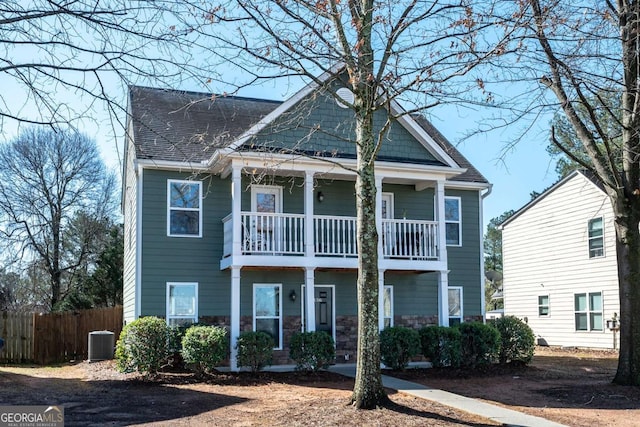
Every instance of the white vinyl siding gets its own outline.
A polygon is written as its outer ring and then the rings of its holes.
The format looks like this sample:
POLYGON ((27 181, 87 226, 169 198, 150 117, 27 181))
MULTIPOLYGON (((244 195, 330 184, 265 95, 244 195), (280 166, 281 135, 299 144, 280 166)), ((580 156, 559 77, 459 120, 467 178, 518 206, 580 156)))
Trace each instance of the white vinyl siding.
POLYGON ((575 306, 574 295, 578 293, 602 293, 602 320, 610 319, 614 313, 619 313, 619 298, 615 243, 614 239, 604 239, 604 252, 607 257, 589 258, 587 252, 589 235, 587 224, 591 219, 603 217, 603 235, 614 235, 613 217, 610 202, 602 191, 581 174, 576 174, 542 198, 504 226, 502 234, 504 274, 503 287, 505 314, 527 319, 529 325, 538 339, 550 345, 602 348, 613 348, 613 335, 608 329, 598 333, 576 332, 575 306), (550 316, 539 315, 540 306, 538 299, 539 295, 549 295, 550 316))
POLYGON ((138 208, 138 183, 136 178, 141 179, 143 177, 137 177, 134 160, 135 146, 128 140, 127 147, 124 198, 123 210, 125 230, 128 230, 128 235, 129 243, 124 245, 123 280, 123 313, 124 321, 128 323, 134 320, 136 316, 136 307, 139 297, 136 292, 137 269, 141 266, 136 266, 138 251, 138 240, 137 236, 138 230, 137 222, 138 208))

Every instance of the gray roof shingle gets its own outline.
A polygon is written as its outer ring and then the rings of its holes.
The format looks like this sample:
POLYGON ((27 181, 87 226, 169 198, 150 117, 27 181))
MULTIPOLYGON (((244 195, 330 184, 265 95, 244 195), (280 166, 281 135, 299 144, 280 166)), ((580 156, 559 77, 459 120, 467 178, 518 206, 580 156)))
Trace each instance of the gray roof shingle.
MULTIPOLYGON (((283 103, 278 101, 230 96, 214 96, 210 94, 151 88, 138 86, 130 86, 129 97, 137 159, 142 159, 186 162, 200 162, 210 158, 215 149, 226 146, 283 103)), ((414 115, 414 119, 434 140, 443 149, 463 168, 467 168, 466 172, 452 179, 458 181, 484 183, 488 182, 472 164, 422 115, 414 115)))

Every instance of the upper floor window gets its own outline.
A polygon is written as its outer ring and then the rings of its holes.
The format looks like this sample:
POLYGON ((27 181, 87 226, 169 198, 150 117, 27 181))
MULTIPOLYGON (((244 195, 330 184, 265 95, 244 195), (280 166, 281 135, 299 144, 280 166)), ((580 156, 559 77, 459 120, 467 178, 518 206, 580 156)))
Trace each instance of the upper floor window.
POLYGON ((589 220, 588 225, 588 236, 589 254, 589 258, 600 257, 604 256, 604 245, 603 222, 603 217, 600 217, 589 220))
POLYGON ((582 293, 574 295, 575 311, 575 327, 576 331, 603 331, 602 294, 601 292, 594 292, 592 293, 582 293))
POLYGON ((460 197, 445 197, 445 216, 446 238, 446 244, 452 246, 461 246, 461 201, 460 197))
POLYGON ((538 308, 539 316, 548 316, 549 314, 550 309, 549 304, 549 295, 541 295, 539 296, 538 297, 538 308))
POLYGON ((202 237, 202 182, 175 180, 168 180, 168 186, 167 195, 168 199, 167 232, 168 236, 179 237, 202 237))

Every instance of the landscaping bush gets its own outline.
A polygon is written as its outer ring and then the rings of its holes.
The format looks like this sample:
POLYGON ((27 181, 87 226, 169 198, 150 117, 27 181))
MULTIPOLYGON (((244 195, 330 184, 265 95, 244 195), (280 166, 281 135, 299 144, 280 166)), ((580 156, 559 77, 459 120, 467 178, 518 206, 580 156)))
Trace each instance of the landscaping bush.
POLYGON ((420 353, 420 339, 419 334, 416 330, 400 326, 386 328, 380 332, 380 349, 382 362, 387 366, 394 370, 403 370, 407 367, 410 360, 420 353))
POLYGON ((272 364, 273 354, 273 348, 275 344, 274 340, 271 335, 264 332, 243 332, 238 339, 237 344, 237 363, 239 367, 245 366, 250 368, 253 373, 258 372, 266 366, 272 364))
POLYGON ((165 320, 155 317, 142 317, 126 325, 121 332, 116 348, 116 365, 118 370, 122 372, 137 372, 146 376, 155 375, 165 361, 167 356, 168 330, 165 320))
POLYGON ((535 346, 535 337, 530 327, 524 322, 514 316, 507 316, 496 319, 494 323, 495 328, 499 331, 501 339, 501 343, 499 355, 499 361, 501 364, 512 363, 521 363, 526 364, 530 363, 533 358, 535 346))
POLYGON ((442 367, 447 366, 456 367, 460 366, 461 350, 461 334, 458 328, 454 328, 441 326, 428 326, 423 328, 419 331, 422 353, 427 359, 429 359, 434 367, 442 367))
POLYGON ((200 376, 205 373, 209 373, 221 362, 226 358, 228 345, 227 332, 224 328, 215 326, 193 326, 187 329, 182 340, 182 355, 185 362, 200 376))
POLYGON ((497 329, 491 325, 487 325, 477 322, 472 323, 462 323, 457 326, 461 334, 461 365, 469 367, 474 367, 493 363, 497 358, 500 348, 500 335, 497 329))
POLYGON ((323 331, 296 333, 291 337, 290 346, 290 358, 296 362, 296 370, 312 371, 316 372, 320 369, 326 368, 335 361, 335 346, 332 336, 323 331))

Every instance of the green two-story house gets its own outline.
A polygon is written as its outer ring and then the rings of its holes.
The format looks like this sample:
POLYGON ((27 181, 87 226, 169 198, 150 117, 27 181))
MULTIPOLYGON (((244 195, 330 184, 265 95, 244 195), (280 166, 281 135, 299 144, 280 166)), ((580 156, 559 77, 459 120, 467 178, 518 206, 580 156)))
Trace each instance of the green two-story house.
MULTIPOLYGON (((314 83, 283 102, 138 87, 130 87, 122 205, 125 227, 124 321, 152 315, 164 317, 170 325, 196 322, 227 326, 231 340, 231 368, 235 368, 235 341, 242 331, 258 330, 270 333, 276 341, 276 363, 288 363, 288 339, 297 331, 325 330, 335 338, 337 362, 353 361, 357 340, 357 265, 355 179, 354 125, 352 111, 314 83)), ((483 318, 482 202, 491 185, 425 118, 415 115, 406 115, 392 122, 376 161, 380 328, 399 324, 416 328, 430 324, 446 325, 483 318)), ((350 92, 331 83, 346 100, 350 92)), ((388 113, 380 111, 377 126, 381 126, 388 113)), ((400 106, 391 105, 393 115, 399 113, 400 106)))

